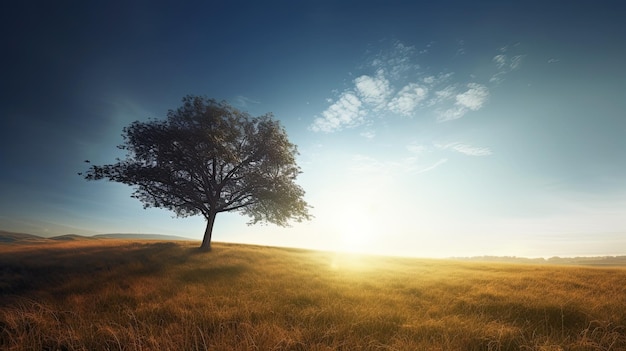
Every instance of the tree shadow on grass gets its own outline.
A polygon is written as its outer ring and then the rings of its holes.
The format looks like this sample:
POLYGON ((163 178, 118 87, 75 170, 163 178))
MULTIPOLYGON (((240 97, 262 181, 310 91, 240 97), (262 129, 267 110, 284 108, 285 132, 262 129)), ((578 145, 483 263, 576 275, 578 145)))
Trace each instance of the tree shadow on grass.
POLYGON ((11 298, 33 298, 43 292, 51 296, 62 297, 67 294, 96 292, 109 282, 119 282, 122 286, 140 277, 157 274, 172 266, 185 263, 190 256, 189 251, 175 243, 165 242, 128 242, 117 245, 103 244, 72 246, 52 246, 43 244, 24 250, 17 250, 13 252, 4 252, 0 257, 0 306, 11 304, 11 298))
POLYGON ((246 267, 242 265, 227 265, 223 266, 220 266, 196 269, 183 272, 178 278, 182 283, 205 283, 223 279, 229 279, 239 275, 245 271, 246 271, 246 267))

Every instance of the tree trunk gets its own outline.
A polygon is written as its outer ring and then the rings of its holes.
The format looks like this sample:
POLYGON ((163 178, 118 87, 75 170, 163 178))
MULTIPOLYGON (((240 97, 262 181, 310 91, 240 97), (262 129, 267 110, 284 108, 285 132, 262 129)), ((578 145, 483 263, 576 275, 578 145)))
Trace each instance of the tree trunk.
POLYGON ((216 213, 211 213, 207 218, 207 224, 204 235, 202 243, 200 247, 201 251, 211 251, 211 237, 216 215, 216 213))

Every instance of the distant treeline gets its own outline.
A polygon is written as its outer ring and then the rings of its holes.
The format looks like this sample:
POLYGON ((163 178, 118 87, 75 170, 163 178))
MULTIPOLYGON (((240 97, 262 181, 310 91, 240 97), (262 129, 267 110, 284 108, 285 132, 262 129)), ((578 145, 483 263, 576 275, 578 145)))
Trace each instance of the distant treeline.
POLYGON ((537 264, 548 264, 571 265, 607 266, 626 266, 626 256, 606 256, 584 257, 560 257, 556 256, 548 258, 530 258, 511 256, 474 256, 472 257, 453 257, 454 260, 471 261, 498 262, 524 263, 537 264))

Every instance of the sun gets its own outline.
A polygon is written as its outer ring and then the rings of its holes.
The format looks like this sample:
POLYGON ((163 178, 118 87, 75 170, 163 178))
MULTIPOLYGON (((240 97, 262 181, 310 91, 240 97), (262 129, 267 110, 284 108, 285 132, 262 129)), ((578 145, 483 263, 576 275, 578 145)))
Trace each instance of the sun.
POLYGON ((339 212, 339 216, 336 221, 338 234, 339 234, 339 245, 338 250, 348 252, 361 252, 370 251, 373 239, 376 233, 375 224, 373 220, 365 211, 361 211, 356 208, 352 208, 348 210, 339 212))

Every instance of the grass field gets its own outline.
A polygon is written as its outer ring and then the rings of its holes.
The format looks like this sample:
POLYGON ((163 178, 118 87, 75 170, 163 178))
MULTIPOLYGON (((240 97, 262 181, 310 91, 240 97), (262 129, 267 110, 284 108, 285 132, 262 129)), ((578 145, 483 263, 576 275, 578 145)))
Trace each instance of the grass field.
POLYGON ((0 349, 7 350, 626 350, 626 269, 469 262, 348 255, 302 250, 215 243, 213 253, 203 254, 194 249, 199 243, 177 242, 102 240, 0 245, 0 349))

